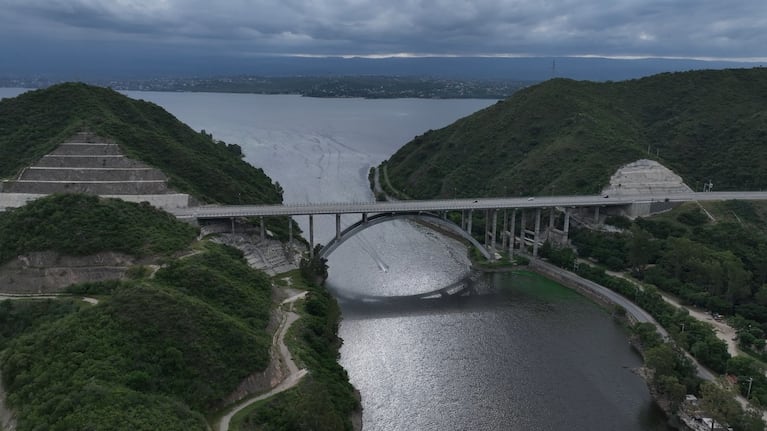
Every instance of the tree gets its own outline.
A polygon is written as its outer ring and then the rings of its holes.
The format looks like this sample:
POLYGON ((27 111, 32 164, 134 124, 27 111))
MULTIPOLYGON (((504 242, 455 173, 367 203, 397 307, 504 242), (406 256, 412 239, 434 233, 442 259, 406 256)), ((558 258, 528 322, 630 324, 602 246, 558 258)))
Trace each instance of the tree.
POLYGON ((657 382, 661 376, 674 376, 674 367, 676 362, 675 358, 676 354, 673 349, 669 344, 665 343, 647 350, 645 353, 645 361, 647 365, 654 370, 654 378, 657 382))
POLYGON ((729 392, 712 382, 705 382, 701 384, 701 395, 702 397, 701 404, 704 410, 714 419, 722 424, 736 421, 742 413, 741 407, 729 392))
POLYGON ((645 230, 635 225, 631 227, 631 234, 627 243, 628 261, 633 271, 641 275, 644 271, 647 265, 651 260, 658 249, 653 242, 650 234, 645 230))

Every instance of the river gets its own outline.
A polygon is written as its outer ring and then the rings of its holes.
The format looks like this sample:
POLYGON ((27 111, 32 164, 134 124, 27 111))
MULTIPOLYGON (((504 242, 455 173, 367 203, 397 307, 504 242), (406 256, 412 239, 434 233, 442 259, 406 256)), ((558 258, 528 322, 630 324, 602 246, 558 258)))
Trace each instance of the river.
MULTIPOLYGON (((643 381, 631 370, 642 362, 628 344, 626 334, 605 311, 570 290, 534 276, 495 275, 482 280, 497 294, 447 300, 391 300, 371 305, 342 301, 344 318, 339 330, 344 342, 339 360, 362 395, 364 430, 667 430, 661 413, 652 402, 643 381)), ((241 145, 248 161, 262 168, 284 188, 286 203, 372 200, 367 179, 368 168, 379 163, 416 135, 440 127, 495 102, 486 100, 415 100, 314 99, 301 97, 230 94, 128 92, 130 96, 158 103, 195 129, 212 132, 217 139, 241 145)), ((464 246, 421 227, 404 222, 393 222, 375 226, 342 245, 330 258, 329 286, 341 299, 357 295, 396 297, 432 291, 465 277, 469 265, 464 246)), ((316 217, 316 238, 323 243, 331 238, 335 229, 333 217, 316 217)), ((1 90, 0 97, 14 95, 13 90, 1 90)), ((296 219, 306 232, 307 218, 296 219)), ((344 226, 357 221, 352 217, 343 218, 344 226)))

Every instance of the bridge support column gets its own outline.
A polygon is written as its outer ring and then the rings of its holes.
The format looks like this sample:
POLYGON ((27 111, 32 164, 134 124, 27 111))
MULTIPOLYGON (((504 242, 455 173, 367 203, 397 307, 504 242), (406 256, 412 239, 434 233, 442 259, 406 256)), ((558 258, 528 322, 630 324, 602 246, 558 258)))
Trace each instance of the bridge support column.
POLYGON ((235 219, 232 217, 230 217, 231 227, 231 233, 234 234, 235 232, 235 219))
POLYGON ((516 226, 515 228, 516 216, 516 209, 513 209, 512 211, 510 227, 509 248, 509 259, 512 260, 513 258, 515 242, 515 234, 516 226))
POLYGON ((526 211, 523 209, 521 212, 520 239, 520 251, 525 252, 526 250, 526 211))
POLYGON ((564 243, 566 244, 568 240, 569 227, 570 223, 570 210, 569 208, 565 208, 565 214, 563 231, 564 233, 564 243))
POLYGON ((291 248, 293 244, 293 231, 292 218, 290 217, 288 217, 288 223, 289 239, 288 243, 291 248))
POLYGON ((550 208, 549 219, 549 225, 548 227, 549 233, 553 232, 554 228, 555 220, 555 207, 550 208))
POLYGON ((508 237, 508 217, 507 210, 505 209, 503 210, 502 223, 502 236, 501 240, 502 240, 501 250, 505 250, 506 248, 508 237))
POLYGON ((260 239, 263 240, 265 239, 265 228, 264 217, 262 216, 260 216, 260 239))
POLYGON ((535 228, 534 235, 533 252, 533 256, 537 258, 540 228, 541 214, 541 208, 536 209, 535 228))
POLYGON ((367 223, 368 221, 368 214, 366 213, 362 213, 362 221, 363 223, 367 223))
POLYGON ((598 225, 599 224, 600 214, 600 207, 595 207, 594 223, 598 225))
POLYGON ((335 214, 336 224, 336 237, 335 235, 336 240, 340 240, 341 234, 341 215, 339 214, 335 214))
POLYGON ((470 209, 468 214, 467 227, 466 231, 471 235, 472 233, 472 225, 473 215, 473 211, 474 210, 470 209))
POLYGON ((484 246, 487 251, 488 248, 489 240, 489 225, 490 219, 489 210, 485 209, 485 215, 484 219, 485 223, 484 228, 484 246))
POLYGON ((491 238, 490 245, 493 251, 495 251, 496 246, 497 230, 497 220, 498 210, 493 208, 492 213, 492 223, 491 238))
POLYGON ((466 230, 466 210, 461 210, 461 225, 460 225, 462 230, 466 230))
POLYGON ((310 248, 309 251, 310 257, 314 257, 314 232, 313 215, 309 214, 309 244, 310 248))

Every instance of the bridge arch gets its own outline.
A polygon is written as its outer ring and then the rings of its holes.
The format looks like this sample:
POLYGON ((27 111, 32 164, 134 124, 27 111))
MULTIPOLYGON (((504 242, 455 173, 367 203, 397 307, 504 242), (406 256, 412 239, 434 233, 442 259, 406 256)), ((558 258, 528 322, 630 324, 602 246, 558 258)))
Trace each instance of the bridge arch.
POLYGON ((490 253, 475 239, 468 233, 455 224, 434 214, 422 212, 414 212, 412 213, 380 213, 359 221, 343 230, 338 237, 335 237, 324 246, 318 253, 319 257, 326 258, 337 248, 347 240, 360 232, 373 226, 388 221, 405 219, 408 220, 420 220, 428 222, 427 225, 431 224, 435 224, 444 229, 459 236, 473 245, 487 260, 492 260, 490 253))

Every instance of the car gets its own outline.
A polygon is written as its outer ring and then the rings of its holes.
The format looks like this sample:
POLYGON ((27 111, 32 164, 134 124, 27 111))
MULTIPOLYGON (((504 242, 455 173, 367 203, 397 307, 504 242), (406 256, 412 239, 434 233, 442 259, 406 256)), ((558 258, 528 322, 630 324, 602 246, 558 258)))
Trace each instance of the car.
POLYGON ((608 194, 604 194, 603 197, 604 198, 609 198, 609 195, 608 194))
POLYGON ((534 201, 535 198, 534 197, 530 197, 526 200, 530 201, 534 201))

